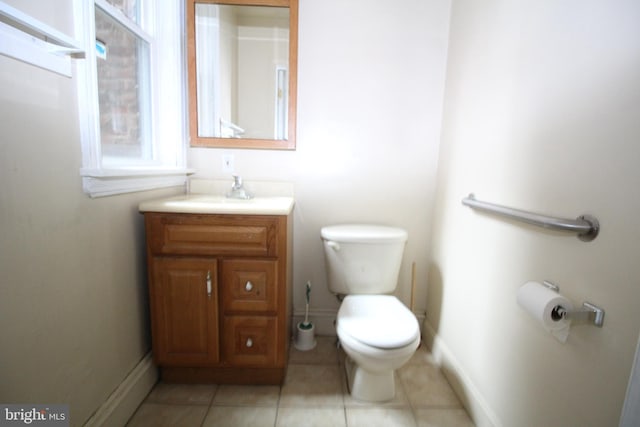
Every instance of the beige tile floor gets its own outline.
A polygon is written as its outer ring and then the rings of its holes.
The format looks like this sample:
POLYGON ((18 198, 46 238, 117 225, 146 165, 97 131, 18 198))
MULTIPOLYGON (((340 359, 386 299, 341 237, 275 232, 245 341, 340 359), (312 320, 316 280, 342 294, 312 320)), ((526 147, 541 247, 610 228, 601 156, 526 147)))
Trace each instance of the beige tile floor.
POLYGON ((357 401, 348 394, 344 369, 344 353, 335 346, 336 337, 317 337, 318 345, 314 350, 306 352, 291 349, 287 374, 283 386, 188 385, 158 383, 127 424, 130 427, 148 426, 207 427, 227 426, 234 427, 250 426, 255 427, 377 427, 407 426, 416 427, 473 427, 474 425, 439 369, 434 365, 427 350, 422 345, 411 360, 398 371, 396 378, 396 397, 392 401, 381 404, 374 404, 357 401))

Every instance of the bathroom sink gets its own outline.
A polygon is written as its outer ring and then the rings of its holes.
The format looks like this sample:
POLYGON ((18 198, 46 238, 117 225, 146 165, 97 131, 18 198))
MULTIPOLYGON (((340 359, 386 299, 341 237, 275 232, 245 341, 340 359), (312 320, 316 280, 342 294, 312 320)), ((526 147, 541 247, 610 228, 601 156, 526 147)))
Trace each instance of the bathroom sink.
POLYGON ((157 212, 180 213, 207 214, 237 214, 260 215, 287 215, 293 210, 294 200, 292 197, 255 197, 251 199, 234 199, 221 196, 206 194, 187 194, 168 198, 153 200, 141 203, 139 206, 139 212, 157 212))

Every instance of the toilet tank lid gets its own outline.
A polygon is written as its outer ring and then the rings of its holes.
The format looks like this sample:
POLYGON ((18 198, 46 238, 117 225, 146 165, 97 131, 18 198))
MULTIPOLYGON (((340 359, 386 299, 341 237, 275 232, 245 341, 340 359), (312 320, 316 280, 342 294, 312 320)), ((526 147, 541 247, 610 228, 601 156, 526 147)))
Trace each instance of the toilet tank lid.
POLYGON ((326 240, 341 242, 366 243, 391 242, 405 242, 408 236, 407 232, 403 229, 395 227, 366 224, 346 224, 340 225, 325 226, 321 230, 321 237, 326 240))

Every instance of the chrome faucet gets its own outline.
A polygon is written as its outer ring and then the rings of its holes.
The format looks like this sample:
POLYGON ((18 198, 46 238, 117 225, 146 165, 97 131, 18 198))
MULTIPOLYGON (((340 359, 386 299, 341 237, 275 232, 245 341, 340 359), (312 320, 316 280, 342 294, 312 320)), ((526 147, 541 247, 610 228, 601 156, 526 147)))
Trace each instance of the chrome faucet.
POLYGON ((234 182, 231 188, 231 191, 225 197, 236 199, 250 199, 254 196, 244 189, 242 177, 238 175, 232 175, 234 179, 234 182))

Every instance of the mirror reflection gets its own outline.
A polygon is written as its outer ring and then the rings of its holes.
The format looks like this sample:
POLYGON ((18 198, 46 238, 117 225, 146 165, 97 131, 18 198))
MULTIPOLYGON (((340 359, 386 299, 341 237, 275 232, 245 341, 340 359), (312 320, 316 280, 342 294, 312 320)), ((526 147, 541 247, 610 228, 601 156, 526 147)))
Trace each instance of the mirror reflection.
POLYGON ((282 7, 243 6, 219 4, 197 3, 195 10, 196 79, 197 97, 197 132, 199 137, 265 139, 284 140, 288 134, 289 39, 289 9, 282 7))

